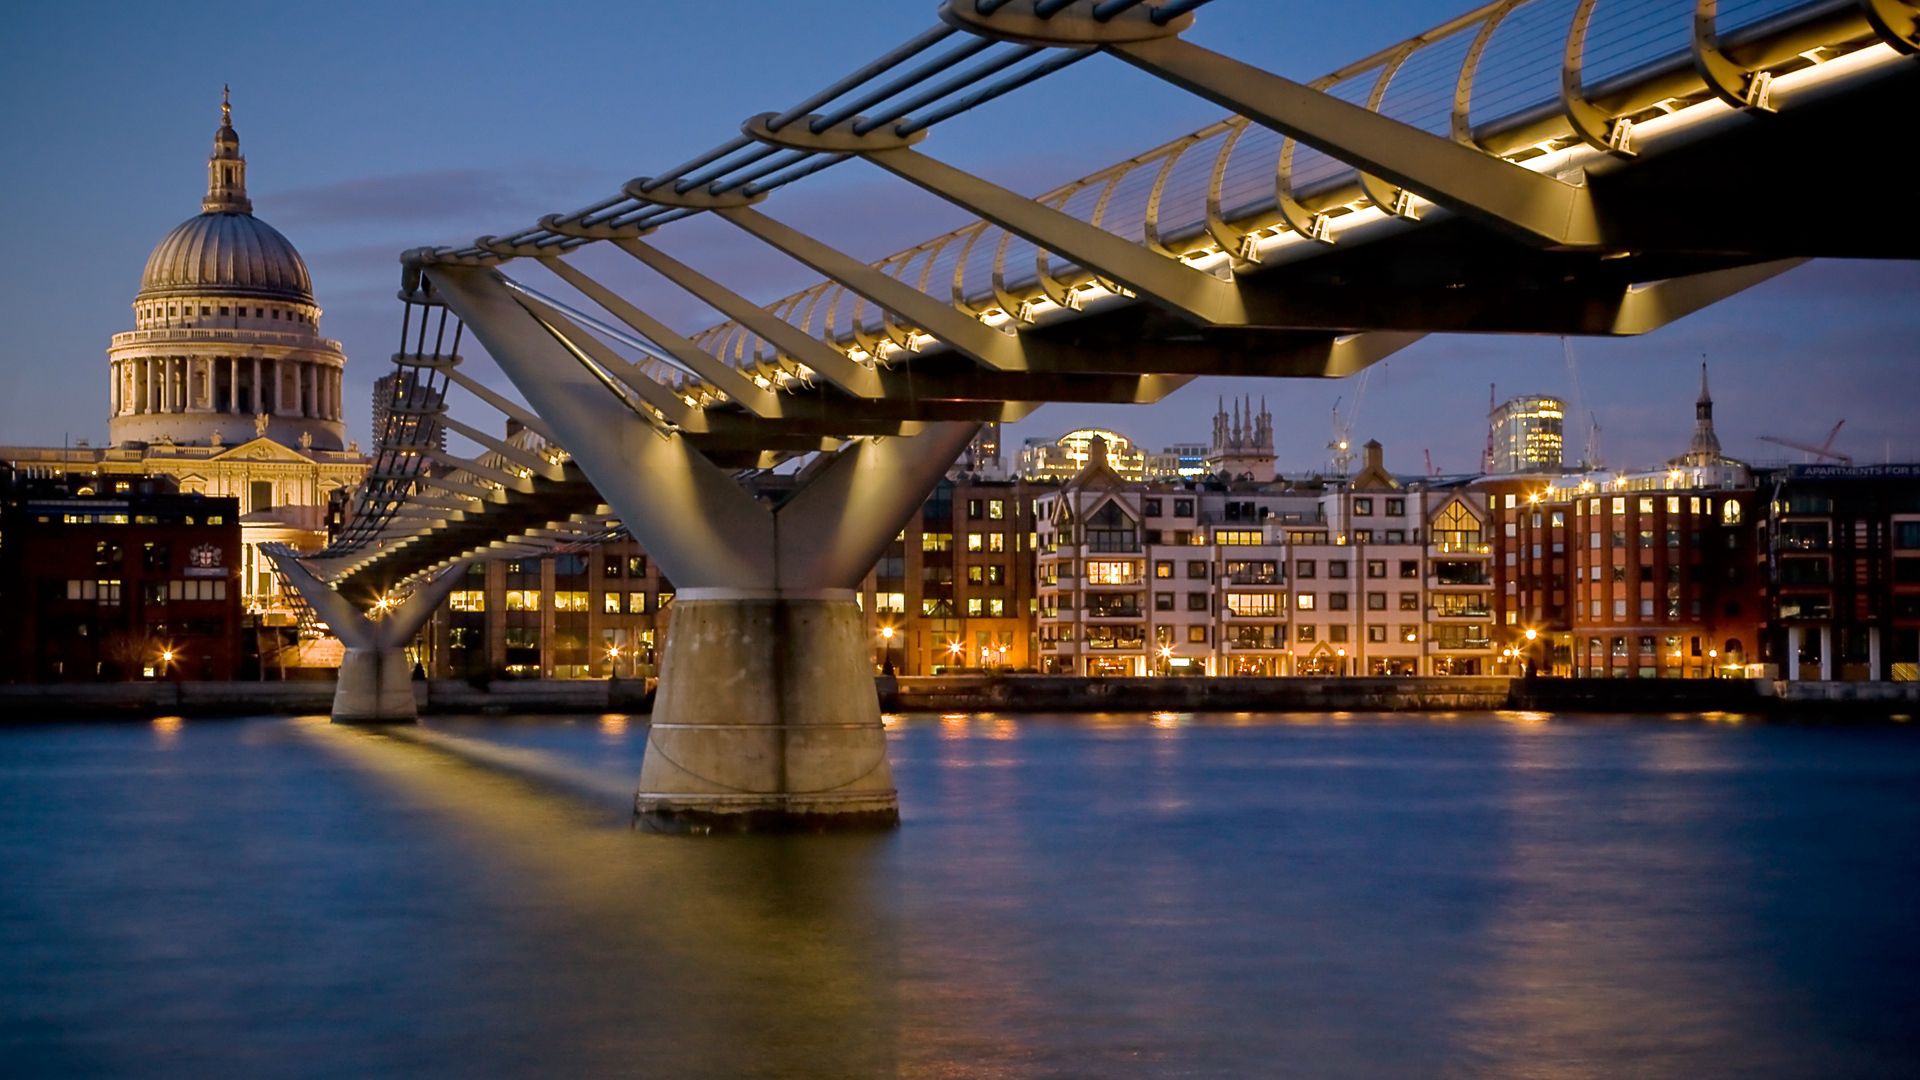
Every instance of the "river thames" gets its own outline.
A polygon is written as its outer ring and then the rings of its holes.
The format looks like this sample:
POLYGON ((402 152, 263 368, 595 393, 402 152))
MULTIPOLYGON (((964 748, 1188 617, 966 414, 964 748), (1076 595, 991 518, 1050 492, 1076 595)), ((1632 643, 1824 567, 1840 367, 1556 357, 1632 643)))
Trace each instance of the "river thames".
POLYGON ((9 1076, 464 1076, 1892 1076, 1920 1070, 1920 936, 1913 927, 1920 863, 1920 733, 1908 727, 1767 726, 1736 718, 1554 717, 1513 713, 1428 717, 1321 715, 910 716, 889 718, 904 827, 872 837, 680 838, 631 832, 628 803, 646 735, 641 717, 437 719, 391 736, 298 718, 17 726, 0 733, 0 1042, 9 1076))

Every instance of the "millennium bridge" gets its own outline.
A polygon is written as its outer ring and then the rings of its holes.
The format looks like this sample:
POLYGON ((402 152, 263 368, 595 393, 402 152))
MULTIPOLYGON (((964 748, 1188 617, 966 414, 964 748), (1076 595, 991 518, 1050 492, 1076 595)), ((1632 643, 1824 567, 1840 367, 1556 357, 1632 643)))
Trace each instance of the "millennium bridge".
POLYGON ((796 104, 748 118, 708 153, 628 182, 605 199, 463 247, 416 248, 401 255, 402 328, 393 400, 351 522, 325 551, 275 553, 281 571, 346 647, 334 709, 336 721, 407 722, 415 713, 404 649, 470 562, 556 550, 625 528, 678 585, 635 809, 648 827, 706 829, 893 824, 898 808, 855 587, 984 421, 1016 421, 1046 402, 1152 403, 1200 375, 1341 378, 1433 333, 1640 335, 1817 257, 1920 258, 1920 217, 1904 204, 1913 184, 1894 137, 1920 97, 1920 8, 1903 0, 1496 0, 1305 83, 1184 40, 1207 0, 949 0, 922 33, 796 104), (938 125, 1081 62, 1125 63, 1226 110, 1224 119, 1038 195, 996 185, 940 160, 938 125), (856 158, 963 209, 972 223, 869 264, 770 216, 771 195, 856 158), (697 271, 658 245, 674 222, 715 216, 819 274, 818 284, 767 304, 697 271), (648 312, 661 304, 596 281, 571 256, 594 245, 616 248, 726 320, 688 337, 648 312), (519 398, 490 387, 460 350, 476 340, 519 398), (482 449, 476 457, 448 452, 443 431, 482 449), (781 466, 791 475, 773 492, 754 481, 781 466))

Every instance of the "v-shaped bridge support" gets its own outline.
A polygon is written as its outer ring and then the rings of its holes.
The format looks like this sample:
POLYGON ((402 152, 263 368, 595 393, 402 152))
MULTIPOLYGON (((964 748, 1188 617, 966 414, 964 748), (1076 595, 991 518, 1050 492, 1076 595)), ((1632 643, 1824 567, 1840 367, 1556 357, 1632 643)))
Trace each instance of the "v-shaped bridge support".
POLYGON ((265 548, 283 577, 297 590, 345 647, 330 717, 337 723, 410 723, 418 718, 405 648, 467 570, 464 561, 451 566, 394 605, 379 604, 365 611, 309 570, 290 550, 265 548))
POLYGON ((637 819, 648 828, 697 831, 892 825, 899 820, 863 619, 854 598, 859 582, 979 428, 971 422, 928 422, 914 436, 857 437, 801 475, 798 488, 778 503, 757 499, 646 406, 621 396, 562 327, 518 299, 492 271, 434 266, 426 274, 625 524, 677 586, 636 804, 637 819))

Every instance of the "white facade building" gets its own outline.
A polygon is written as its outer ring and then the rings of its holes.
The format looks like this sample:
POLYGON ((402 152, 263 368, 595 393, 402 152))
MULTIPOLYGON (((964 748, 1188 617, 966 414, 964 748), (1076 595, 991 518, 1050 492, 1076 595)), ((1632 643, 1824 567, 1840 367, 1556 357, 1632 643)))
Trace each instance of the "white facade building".
POLYGON ((1046 672, 1098 676, 1191 675, 1418 675, 1483 673, 1491 668, 1491 590, 1483 497, 1460 487, 1403 488, 1381 468, 1379 444, 1369 443, 1367 469, 1352 482, 1194 487, 1130 483, 1109 467, 1097 445, 1085 470, 1060 490, 1037 500, 1038 667, 1046 672))

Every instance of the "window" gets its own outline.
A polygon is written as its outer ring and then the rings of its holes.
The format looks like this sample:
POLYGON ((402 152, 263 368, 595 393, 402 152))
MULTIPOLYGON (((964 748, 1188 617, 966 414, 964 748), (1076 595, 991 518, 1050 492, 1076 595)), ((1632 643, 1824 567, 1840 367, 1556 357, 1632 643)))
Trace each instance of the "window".
POLYGON ((1295 600, 1295 609, 1299 611, 1310 611, 1315 610, 1315 594, 1310 592, 1297 593, 1295 600))
POLYGON ((979 520, 983 517, 984 505, 982 500, 978 499, 972 499, 968 501, 968 518, 972 520, 979 520))
POLYGON ((478 589, 456 590, 449 594, 449 609, 453 611, 472 612, 484 612, 486 608, 484 590, 478 589))
POLYGON ((1210 611, 1209 594, 1202 592, 1192 592, 1187 594, 1187 610, 1192 611, 1203 612, 1210 611))
POLYGON ((1346 579, 1349 575, 1349 564, 1347 560, 1328 560, 1329 577, 1333 579, 1346 579))
POLYGON ((642 577, 647 573, 647 557, 643 555, 634 555, 627 558, 627 576, 635 578, 642 577))
POLYGON ((1367 611, 1387 611, 1387 594, 1383 592, 1370 592, 1366 594, 1367 611))
POLYGON ((1226 608, 1236 616, 1247 618, 1272 617, 1278 613, 1278 595, 1271 593, 1244 593, 1228 592, 1226 599, 1226 608))
POLYGON ((603 578, 615 578, 620 576, 623 565, 622 559, 618 556, 605 556, 603 561, 602 572, 603 578))
POLYGON ((1194 517, 1194 500, 1190 498, 1175 498, 1174 503, 1176 517, 1189 518, 1194 517))
POLYGON ((1302 559, 1297 562, 1295 572, 1296 579, 1314 579, 1317 575, 1316 561, 1312 559, 1302 559))
POLYGON ((1403 516, 1406 512, 1405 499, 1398 497, 1390 497, 1385 500, 1385 512, 1387 516, 1403 516))
POLYGON ((1383 625, 1368 625, 1367 629, 1367 640, 1371 643, 1385 643, 1387 639, 1387 627, 1383 625))
POLYGON ((997 553, 1004 552, 1005 548, 1004 546, 1005 538, 1004 534, 998 533, 989 533, 987 539, 987 550, 992 553, 997 553))
POLYGON ((1004 579, 1005 569, 1002 565, 996 564, 992 564, 987 567, 987 583, 990 585, 999 585, 1004 584, 1004 579))
POLYGON ((1215 529, 1214 539, 1217 544, 1224 546, 1252 546, 1259 545, 1264 542, 1264 538, 1260 530, 1249 530, 1215 529))
POLYGON ((1005 614, 1005 600, 1000 598, 989 598, 987 605, 989 616, 996 617, 1003 617, 1005 614))
POLYGON ((945 552, 952 550, 953 534, 945 532, 923 532, 922 537, 922 550, 926 552, 945 552))
POLYGON ((1296 631, 1296 637, 1299 642, 1306 643, 1313 643, 1316 639, 1316 627, 1310 624, 1302 624, 1297 626, 1296 631))
POLYGON ((1741 506, 1736 500, 1728 499, 1723 501, 1721 518, 1723 525, 1738 525, 1742 519, 1741 506))
POLYGON ((982 534, 976 532, 967 534, 967 550, 971 552, 979 552, 983 550, 984 544, 984 539, 982 534))
POLYGON ((1093 584, 1132 584, 1138 581, 1138 575, 1134 564, 1129 561, 1114 561, 1092 560, 1087 563, 1087 580, 1093 584))
POLYGON ((1162 499, 1155 497, 1143 498, 1143 515, 1150 517, 1162 516, 1162 499))
POLYGON ((1333 643, 1346 643, 1349 639, 1349 628, 1344 624, 1334 624, 1328 628, 1329 632, 1328 640, 1333 643))
POLYGON ((509 611, 539 611, 541 606, 541 592, 537 589, 508 589, 505 594, 505 609, 509 611))
POLYGON ((603 614, 619 614, 621 610, 621 598, 619 592, 604 592, 603 597, 603 614))
POLYGON ((1373 499, 1369 497, 1356 497, 1353 502, 1355 516, 1373 516, 1373 499))
POLYGON ((639 591, 627 592, 627 614, 644 614, 647 609, 647 593, 639 591))
POLYGON ((1419 611, 1419 592, 1400 592, 1399 597, 1399 609, 1405 611, 1419 611))
POLYGON ((1640 497, 1637 501, 1637 509, 1640 514, 1652 514, 1654 511, 1654 499, 1650 497, 1640 497))
POLYGON ((563 612, 583 612, 589 610, 589 594, 585 591, 562 591, 558 590, 553 593, 553 610, 563 612))
POLYGON ((1400 640, 1405 643, 1412 644, 1417 643, 1419 639, 1417 625, 1403 624, 1399 627, 1399 632, 1400 640))
POLYGON ((1387 560, 1367 560, 1366 567, 1366 576, 1370 579, 1384 579, 1387 575, 1387 560))
POLYGON ((1189 560, 1187 564, 1187 579, 1204 580, 1208 578, 1208 565, 1205 561, 1197 560, 1189 560))
POLYGON ((1154 593, 1154 608, 1158 611, 1175 611, 1175 593, 1154 593))
POLYGON ((1189 643, 1204 644, 1208 643, 1208 627, 1201 625, 1193 625, 1188 627, 1187 639, 1189 643))
POLYGON ((1418 579, 1420 567, 1418 560, 1410 559, 1399 561, 1399 576, 1403 579, 1418 579))
POLYGON ((977 565, 972 565, 967 568, 967 579, 969 583, 977 585, 983 583, 984 579, 983 566, 977 565))
POLYGON ((1329 594, 1328 610, 1344 611, 1349 609, 1349 594, 1342 592, 1334 592, 1329 594))
POLYGON ((1436 517, 1430 533, 1430 541, 1443 551, 1457 551, 1470 550, 1479 546, 1482 541, 1481 522, 1470 513, 1461 501, 1455 499, 1447 504, 1436 517))
POLYGON ((1139 550, 1139 536, 1137 524, 1113 501, 1108 501, 1089 518, 1086 531, 1088 549, 1095 552, 1118 552, 1139 550))
POLYGON ((983 598, 971 597, 967 599, 967 605, 966 609, 969 616, 979 616, 983 614, 983 598))
POLYGON ((1174 574, 1173 562, 1168 560, 1154 562, 1154 578, 1163 580, 1173 578, 1174 574))

